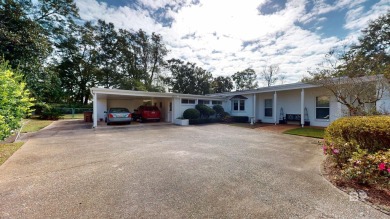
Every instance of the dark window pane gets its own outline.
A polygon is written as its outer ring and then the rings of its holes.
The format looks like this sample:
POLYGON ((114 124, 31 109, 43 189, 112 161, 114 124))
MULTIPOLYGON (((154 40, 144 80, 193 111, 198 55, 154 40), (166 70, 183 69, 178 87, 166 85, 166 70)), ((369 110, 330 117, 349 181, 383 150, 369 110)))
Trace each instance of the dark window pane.
POLYGON ((236 110, 237 112, 238 108, 238 102, 239 101, 235 100, 233 102, 233 110, 236 110))
POLYGON ((212 101, 212 104, 215 105, 222 105, 222 101, 212 101))
POLYGON ((245 110, 245 100, 240 100, 240 110, 243 111, 245 110))
POLYGON ((195 100, 193 99, 191 99, 187 101, 189 102, 187 103, 191 104, 195 104, 195 100))
POLYGON ((272 108, 273 105, 272 100, 273 99, 265 99, 265 108, 272 108))
POLYGON ((181 102, 183 104, 187 104, 188 103, 188 99, 182 99, 181 102))
POLYGON ((272 108, 265 108, 265 116, 268 117, 272 117, 272 110, 273 112, 272 108))
POLYGON ((319 119, 329 119, 329 108, 317 108, 316 111, 316 118, 319 119))
POLYGON ((330 100, 329 96, 319 96, 321 97, 316 97, 316 107, 329 107, 329 98, 330 100))

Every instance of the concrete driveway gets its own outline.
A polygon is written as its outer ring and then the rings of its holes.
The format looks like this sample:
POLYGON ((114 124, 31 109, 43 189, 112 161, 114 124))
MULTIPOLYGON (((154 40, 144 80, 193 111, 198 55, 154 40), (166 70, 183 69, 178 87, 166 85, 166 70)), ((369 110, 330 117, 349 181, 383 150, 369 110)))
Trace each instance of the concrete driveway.
POLYGON ((323 158, 320 148, 313 139, 259 131, 219 124, 214 125, 181 127, 170 125, 89 130, 77 122, 58 121, 31 139, 5 163, 0 168, 0 218, 248 218, 385 218, 389 217, 363 203, 349 201, 349 197, 332 186, 320 174, 320 165, 323 158))

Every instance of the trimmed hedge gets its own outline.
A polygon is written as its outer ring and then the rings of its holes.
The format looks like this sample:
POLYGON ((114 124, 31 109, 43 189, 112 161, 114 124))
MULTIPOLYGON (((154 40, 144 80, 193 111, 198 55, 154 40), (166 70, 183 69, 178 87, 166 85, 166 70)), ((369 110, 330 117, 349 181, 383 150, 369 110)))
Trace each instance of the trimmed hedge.
POLYGON ((346 163, 351 156, 353 152, 357 152, 358 148, 365 149, 371 154, 380 150, 385 150, 390 149, 390 116, 357 116, 355 117, 347 117, 341 118, 335 121, 326 128, 324 138, 326 145, 331 146, 332 150, 336 149, 338 152, 338 164, 346 163))
POLYGON ((203 104, 198 104, 194 107, 200 112, 200 117, 203 117, 208 118, 216 113, 213 109, 203 104))
POLYGON ((198 119, 200 117, 200 113, 197 109, 189 108, 191 109, 186 109, 183 113, 184 120, 185 119, 198 119))
POLYGON ((355 117, 347 117, 341 118, 335 121, 326 128, 325 132, 323 149, 325 154, 332 156, 337 164, 341 169, 343 175, 360 183, 374 183, 385 184, 390 182, 390 116, 357 116, 355 117))

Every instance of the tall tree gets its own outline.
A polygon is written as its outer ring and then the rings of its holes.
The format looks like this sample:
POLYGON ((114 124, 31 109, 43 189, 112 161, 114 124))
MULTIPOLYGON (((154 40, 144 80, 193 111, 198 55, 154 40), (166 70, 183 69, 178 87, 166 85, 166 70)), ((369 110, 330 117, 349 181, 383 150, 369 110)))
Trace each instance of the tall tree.
POLYGON ((252 69, 250 68, 248 68, 240 72, 236 72, 236 73, 232 75, 232 78, 235 83, 236 89, 237 90, 254 89, 258 87, 257 78, 256 72, 252 69))
POLYGON ((278 78, 280 70, 279 65, 273 64, 274 65, 265 66, 260 74, 260 78, 263 79, 266 83, 268 87, 274 85, 279 78, 278 78))
POLYGON ((340 50, 331 52, 327 55, 324 65, 314 71, 309 72, 312 77, 305 80, 312 83, 321 85, 329 90, 335 97, 337 101, 347 107, 350 115, 363 115, 369 113, 377 101, 382 98, 384 92, 389 89, 386 81, 383 77, 389 77, 390 67, 389 57, 390 53, 389 47, 390 25, 389 12, 385 15, 380 17, 376 20, 371 22, 367 28, 362 31, 363 35, 359 40, 358 44, 354 45, 347 51, 340 50))
POLYGON ((45 83, 51 80, 58 81, 58 76, 47 68, 48 57, 53 50, 53 44, 63 30, 72 19, 78 16, 76 6, 72 0, 39 0, 35 1, 27 0, 2 0, 0 4, 0 53, 10 64, 14 68, 18 67, 23 74, 23 76, 34 97, 40 101, 47 101, 46 97, 41 90, 56 89, 55 87, 50 87, 50 83, 45 83))
POLYGON ((99 69, 98 80, 100 84, 106 88, 118 88, 118 81, 120 77, 118 73, 118 60, 117 60, 119 52, 118 43, 118 34, 115 28, 113 23, 107 23, 102 20, 98 20, 97 28, 96 33, 96 38, 99 45, 98 50, 98 57, 97 57, 99 69))
POLYGON ((229 76, 223 77, 225 76, 217 76, 219 77, 214 78, 211 84, 211 87, 212 93, 216 93, 229 92, 233 89, 233 83, 230 77, 229 76))
POLYGON ((211 73, 197 66, 193 63, 188 62, 186 63, 183 61, 176 59, 168 60, 168 68, 171 73, 171 77, 167 77, 163 80, 171 87, 171 91, 180 93, 189 94, 197 94, 202 95, 210 93, 210 86, 212 79, 211 73))
POLYGON ((95 27, 90 22, 86 22, 83 26, 74 25, 68 36, 57 45, 58 51, 57 55, 61 58, 57 63, 56 71, 59 72, 63 89, 66 94, 67 102, 72 103, 87 104, 90 96, 90 92, 89 88, 96 86, 96 76, 98 71, 97 64, 98 54, 97 50, 98 46, 94 35, 95 27))

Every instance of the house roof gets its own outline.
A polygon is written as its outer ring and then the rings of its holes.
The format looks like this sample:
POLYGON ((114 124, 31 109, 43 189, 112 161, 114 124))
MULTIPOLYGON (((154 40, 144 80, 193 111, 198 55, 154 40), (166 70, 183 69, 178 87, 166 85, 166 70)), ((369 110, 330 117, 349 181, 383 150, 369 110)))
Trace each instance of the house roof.
POLYGON ((280 85, 272 86, 268 87, 264 87, 256 89, 237 91, 232 92, 228 92, 206 95, 209 96, 214 96, 225 97, 237 95, 241 95, 252 94, 263 93, 279 91, 293 90, 298 89, 311 88, 316 87, 320 87, 320 85, 309 84, 307 83, 297 82, 299 83, 295 83, 280 85))
POLYGON ((123 96, 140 97, 144 97, 165 98, 191 98, 196 99, 217 100, 223 100, 226 98, 224 97, 215 96, 195 95, 191 94, 171 93, 164 93, 156 92, 140 91, 128 90, 114 89, 102 88, 98 88, 94 87, 96 88, 91 88, 91 92, 92 94, 96 94, 112 96, 123 96))

